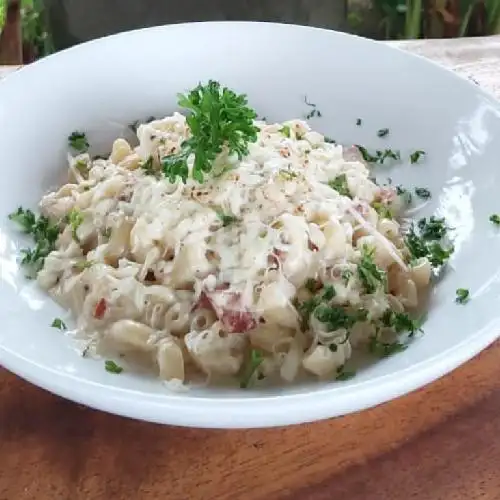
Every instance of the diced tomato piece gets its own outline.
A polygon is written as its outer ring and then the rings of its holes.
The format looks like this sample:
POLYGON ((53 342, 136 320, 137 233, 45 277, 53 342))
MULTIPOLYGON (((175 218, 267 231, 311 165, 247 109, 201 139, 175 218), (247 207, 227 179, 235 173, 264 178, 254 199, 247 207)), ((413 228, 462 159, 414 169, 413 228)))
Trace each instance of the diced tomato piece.
POLYGON ((107 303, 105 299, 101 298, 98 302, 95 308, 94 315, 95 319, 102 319, 107 309, 107 303))
POLYGON ((225 310, 222 315, 220 319, 223 325, 225 330, 229 333, 244 333, 255 328, 257 324, 257 322, 254 316, 250 311, 225 310))

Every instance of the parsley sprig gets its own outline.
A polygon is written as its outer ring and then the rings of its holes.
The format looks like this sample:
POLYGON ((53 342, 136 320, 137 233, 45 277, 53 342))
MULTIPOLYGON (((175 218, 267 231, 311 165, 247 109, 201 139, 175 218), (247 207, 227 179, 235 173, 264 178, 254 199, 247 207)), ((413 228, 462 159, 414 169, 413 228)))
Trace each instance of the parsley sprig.
POLYGON ((194 154, 194 161, 192 169, 192 177, 202 184, 205 175, 212 171, 217 157, 226 147, 229 155, 237 155, 239 160, 248 154, 248 144, 256 141, 258 129, 254 126, 253 121, 257 116, 254 110, 248 107, 246 95, 239 95, 215 81, 210 81, 205 85, 200 84, 188 93, 179 95, 178 105, 188 110, 187 123, 191 131, 191 137, 184 142, 179 153, 163 157, 162 161, 163 171, 166 177, 173 183, 178 176, 186 183, 189 173, 188 158, 194 154))
POLYGON ((9 219, 17 223, 21 228, 23 232, 32 236, 35 242, 34 248, 21 249, 22 256, 21 264, 26 266, 36 274, 43 266, 44 260, 55 247, 55 244, 59 234, 60 230, 59 226, 53 223, 45 216, 37 216, 30 210, 19 207, 16 212, 9 215, 9 219))

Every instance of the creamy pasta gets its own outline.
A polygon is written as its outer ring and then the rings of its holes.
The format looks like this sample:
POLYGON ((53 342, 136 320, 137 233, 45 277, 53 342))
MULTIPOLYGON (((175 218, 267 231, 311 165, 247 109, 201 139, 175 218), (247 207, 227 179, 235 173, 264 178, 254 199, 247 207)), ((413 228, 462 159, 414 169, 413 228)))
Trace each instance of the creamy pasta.
POLYGON ((249 145, 249 154, 241 159, 222 153, 215 163, 215 173, 202 184, 193 180, 169 182, 161 173, 161 158, 177 153, 191 132, 183 115, 177 114, 138 126, 136 148, 123 139, 115 140, 109 159, 92 159, 87 153, 69 157, 69 182, 43 197, 40 204, 42 214, 61 224, 61 232, 37 277, 39 285, 76 317, 76 328, 88 338, 95 353, 104 344, 116 354, 138 353, 162 380, 187 382, 193 371, 211 377, 244 377, 243 387, 267 376, 276 375, 290 382, 305 372, 323 379, 336 379, 354 351, 375 341, 387 346, 403 330, 415 331, 407 312, 417 309, 422 292, 429 286, 432 268, 428 258, 412 259, 397 219, 403 204, 394 187, 376 185, 357 148, 345 148, 330 141, 299 119, 273 125, 257 120, 258 140, 249 145))

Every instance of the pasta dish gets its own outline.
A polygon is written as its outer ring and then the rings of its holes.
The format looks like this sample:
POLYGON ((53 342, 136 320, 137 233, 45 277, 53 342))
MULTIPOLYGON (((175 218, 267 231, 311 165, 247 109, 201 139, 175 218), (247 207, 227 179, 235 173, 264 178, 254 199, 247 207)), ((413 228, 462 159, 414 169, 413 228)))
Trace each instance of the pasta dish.
MULTIPOLYGON (((160 379, 175 384, 203 375, 209 382, 228 377, 238 380, 242 388, 258 384, 263 378, 278 376, 289 383, 306 372, 326 381, 349 377, 346 364, 356 349, 387 355, 405 348, 401 335, 413 336, 421 327, 414 315, 434 273, 452 253, 440 244, 446 228, 442 220, 432 217, 408 227, 401 223, 408 202, 401 187, 377 184, 360 148, 344 148, 310 128, 307 122, 299 118, 281 123, 265 123, 249 111, 244 98, 219 87, 208 89, 212 81, 179 101, 189 111, 138 125, 136 146, 117 138, 107 159, 91 157, 84 133, 74 133, 70 138, 75 153, 69 156, 69 181, 40 200, 40 219, 22 209, 10 216, 35 236, 37 248, 25 251, 23 262, 35 265, 37 283, 75 317, 75 329, 88 340, 87 355, 110 354, 116 361, 106 361, 108 371, 121 372, 120 356, 141 358, 160 379), (203 106, 210 90, 215 101, 208 111, 203 106), (203 119, 212 120, 209 132, 203 119)), ((67 328, 61 319, 53 327, 67 328)))

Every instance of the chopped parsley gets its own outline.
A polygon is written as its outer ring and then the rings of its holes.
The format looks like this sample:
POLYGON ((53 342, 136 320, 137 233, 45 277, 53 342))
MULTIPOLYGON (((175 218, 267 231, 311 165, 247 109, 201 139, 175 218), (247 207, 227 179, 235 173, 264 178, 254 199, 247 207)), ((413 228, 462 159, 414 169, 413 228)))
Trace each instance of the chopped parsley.
POLYGON ((452 244, 447 248, 443 247, 441 242, 446 237, 448 229, 445 224, 444 218, 437 218, 433 216, 428 219, 424 218, 418 221, 417 226, 419 233, 418 235, 414 225, 410 230, 406 238, 406 244, 413 259, 417 259, 425 257, 428 258, 432 266, 436 268, 442 266, 450 257, 454 250, 452 244))
POLYGON ((67 219, 70 226, 71 226, 72 234, 73 239, 78 242, 79 240, 77 235, 77 231, 78 227, 82 224, 84 219, 83 215, 79 210, 74 208, 69 213, 67 219))
POLYGON ((407 349, 407 345, 401 343, 397 341, 391 342, 382 342, 375 336, 370 337, 368 346, 369 352, 381 358, 384 358, 403 351, 407 349))
POLYGON ((385 286, 386 277, 384 271, 377 267, 374 261, 374 256, 375 250, 365 245, 361 250, 361 259, 358 265, 357 270, 358 276, 367 294, 373 293, 381 286, 385 286))
POLYGON ((378 213, 381 218, 392 219, 394 218, 394 215, 392 211, 388 205, 381 202, 373 202, 372 204, 372 208, 378 213))
POLYGON ((299 176, 298 175, 297 173, 290 170, 283 169, 279 169, 278 176, 281 180, 288 181, 295 179, 299 176))
POLYGON ((468 301, 470 297, 470 293, 468 289, 460 288, 456 290, 456 302, 460 304, 464 304, 468 301))
POLYGON ((304 96, 304 101, 306 105, 312 108, 310 112, 306 115, 306 119, 310 119, 316 117, 320 118, 322 115, 320 111, 317 108, 316 104, 313 103, 308 101, 307 96, 304 96))
POLYGON ((336 141, 333 139, 327 136, 325 136, 324 139, 325 142, 328 143, 332 144, 336 144, 336 141))
POLYGON ((351 195, 348 184, 346 174, 341 174, 336 177, 332 180, 327 183, 333 189, 337 191, 340 195, 344 196, 351 197, 351 195))
POLYGON ((264 360, 262 353, 256 349, 252 349, 250 355, 249 363, 247 365, 240 382, 240 389, 248 388, 252 380, 254 375, 264 360))
POLYGON ((420 231, 423 238, 427 240, 431 240, 436 241, 440 240, 446 236, 448 229, 445 222, 445 218, 438 218, 432 215, 429 219, 423 218, 418 221, 418 227, 420 231))
POLYGON ((285 137, 290 138, 291 134, 291 130, 290 126, 286 125, 284 125, 280 130, 280 131, 285 137))
POLYGON ((59 226, 53 223, 45 216, 37 216, 30 210, 19 207, 17 211, 9 215, 9 219, 17 223, 21 228, 23 232, 32 236, 35 242, 35 247, 21 250, 22 257, 21 264, 27 267, 36 274, 43 266, 44 260, 55 247, 56 241, 60 232, 59 226))
POLYGON ((362 309, 352 312, 348 312, 345 308, 338 306, 328 306, 321 303, 314 311, 314 317, 324 324, 329 332, 343 328, 349 330, 356 322, 365 320, 367 316, 367 311, 362 309))
POLYGON ((384 129, 380 129, 377 133, 377 136, 380 138, 384 138, 389 135, 389 129, 387 128, 382 128, 384 129))
POLYGON ((348 283, 352 277, 354 273, 349 269, 344 269, 341 274, 341 277, 345 285, 347 286, 348 283))
POLYGON ((400 186, 396 186, 396 191, 397 195, 401 197, 405 204, 410 205, 412 202, 412 193, 406 189, 399 185, 400 186))
POLYGON ((142 169, 146 175, 153 175, 153 177, 157 173, 154 168, 153 158, 154 157, 150 156, 149 157, 145 162, 140 165, 142 169))
POLYGON ((395 332, 399 334, 408 332, 410 337, 414 336, 418 332, 422 332, 421 325, 422 327, 422 319, 412 319, 408 314, 394 311, 390 309, 387 309, 380 320, 382 325, 386 327, 394 329, 395 332))
POLYGON ((105 363, 105 370, 110 373, 115 374, 119 374, 123 372, 123 368, 111 360, 106 360, 105 363))
POLYGON ((52 327, 61 330, 66 330, 67 328, 66 323, 65 325, 64 321, 59 318, 55 318, 52 323, 51 326, 52 327))
POLYGON ((237 222, 238 218, 236 216, 232 215, 228 215, 221 212, 215 212, 217 213, 217 217, 221 220, 223 227, 226 227, 236 222, 237 222))
POLYGON ((89 167, 87 161, 83 160, 84 159, 80 159, 76 161, 75 166, 76 170, 82 175, 84 175, 88 174, 88 171, 89 167))
POLYGON ((183 142, 179 153, 163 157, 161 161, 165 176, 173 183, 178 176, 185 184, 189 174, 187 159, 194 154, 194 163, 192 169, 192 177, 197 181, 202 183, 206 174, 212 171, 216 158, 226 146, 229 155, 235 155, 240 159, 248 154, 248 144, 256 141, 258 128, 254 126, 253 121, 257 116, 254 110, 248 107, 247 97, 243 94, 239 95, 215 81, 210 81, 205 85, 199 85, 188 93, 179 97, 179 106, 188 110, 187 123, 192 133, 191 137, 183 142))
POLYGON ((358 148, 364 160, 369 163, 378 164, 384 164, 388 160, 400 161, 401 155, 399 151, 395 151, 391 149, 380 150, 376 150, 375 153, 370 153, 364 146, 357 145, 356 147, 358 148))
POLYGON ((499 226, 500 224, 500 215, 496 214, 492 214, 489 218, 489 221, 493 223, 495 225, 499 226))
POLYGON ((72 266, 77 270, 82 271, 91 267, 95 264, 95 262, 91 260, 82 260, 77 262, 72 266))
POLYGON ((419 150, 418 150, 410 154, 410 160, 411 164, 415 164, 419 162, 421 158, 422 158, 426 155, 425 151, 419 150))
POLYGON ((346 381, 351 379, 356 376, 356 372, 354 371, 346 371, 343 365, 337 370, 337 374, 335 379, 338 381, 346 381))
POLYGON ((68 142, 71 148, 79 153, 83 153, 89 150, 89 144, 85 134, 86 133, 75 131, 68 138, 68 142))
POLYGON ((312 109, 308 114, 307 112, 306 119, 310 119, 316 117, 320 118, 322 116, 321 112, 317 109, 312 109))
POLYGON ((424 199, 430 199, 431 197, 431 193, 428 189, 424 188, 420 188, 418 187, 416 188, 415 189, 415 193, 419 198, 424 199))
POLYGON ((312 293, 315 293, 317 290, 318 284, 317 280, 313 279, 314 278, 310 278, 306 280, 305 284, 305 288, 312 293))
POLYGON ((329 285, 325 286, 322 292, 322 299, 326 301, 330 301, 335 297, 336 293, 335 289, 333 285, 329 285))
POLYGON ((362 120, 361 118, 357 118, 356 123, 357 126, 362 126, 362 120))

